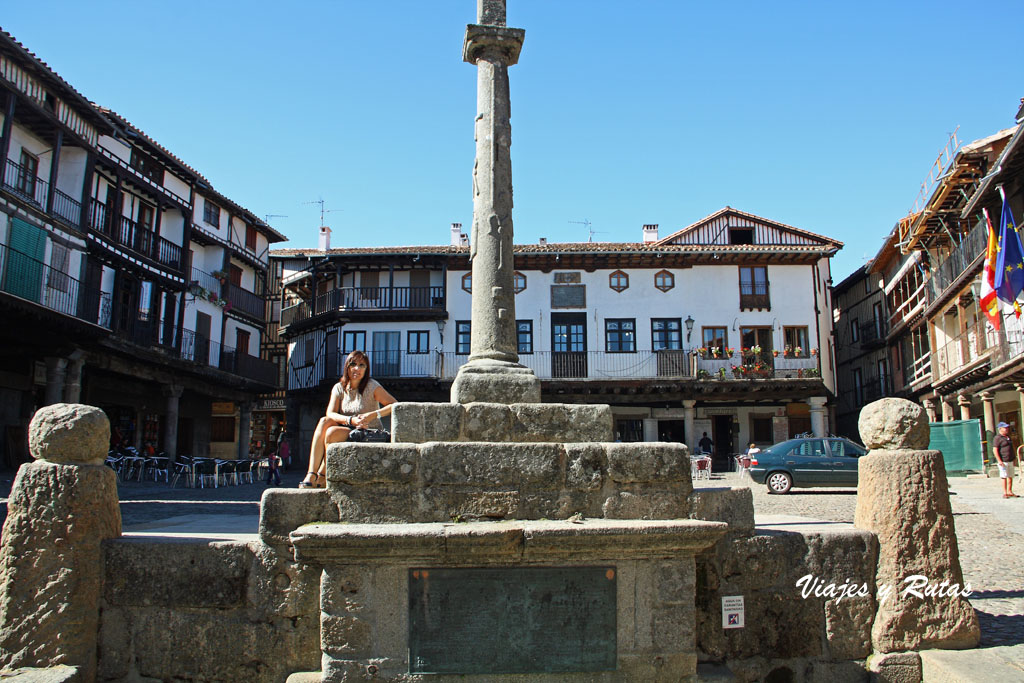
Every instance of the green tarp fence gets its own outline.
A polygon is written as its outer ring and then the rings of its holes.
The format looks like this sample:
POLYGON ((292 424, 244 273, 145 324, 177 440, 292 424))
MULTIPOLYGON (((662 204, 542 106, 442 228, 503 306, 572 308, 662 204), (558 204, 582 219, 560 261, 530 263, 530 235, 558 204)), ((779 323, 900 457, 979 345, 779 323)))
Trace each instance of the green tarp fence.
POLYGON ((980 423, 979 418, 948 422, 930 422, 930 438, 929 449, 940 450, 943 454, 946 473, 983 472, 983 450, 980 423))

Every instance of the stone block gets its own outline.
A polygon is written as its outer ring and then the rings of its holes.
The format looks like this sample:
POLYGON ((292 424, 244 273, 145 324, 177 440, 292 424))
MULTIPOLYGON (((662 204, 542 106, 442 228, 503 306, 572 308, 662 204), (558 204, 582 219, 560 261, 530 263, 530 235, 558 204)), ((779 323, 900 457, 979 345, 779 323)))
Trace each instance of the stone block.
POLYGON ((512 430, 512 413, 509 406, 504 404, 479 402, 463 406, 464 411, 463 422, 463 440, 474 442, 506 442, 511 440, 512 430))
POLYGON ((610 405, 544 404, 514 404, 510 406, 512 414, 512 440, 520 441, 578 443, 593 442, 612 442, 614 434, 612 411, 610 405))
POLYGON ((348 656, 357 657, 369 656, 371 652, 371 624, 364 619, 351 615, 334 616, 326 614, 321 614, 320 623, 320 643, 321 651, 331 656, 340 657, 348 656))
POLYGON ((512 484, 524 485, 529 484, 546 488, 559 488, 562 480, 561 463, 564 458, 564 449, 560 444, 432 443, 421 445, 420 474, 423 482, 433 485, 484 485, 495 487, 512 484))
POLYGON ((346 443, 329 444, 328 451, 327 481, 332 483, 339 482, 356 485, 365 485, 377 483, 400 484, 409 484, 416 480, 421 451, 417 446, 391 443, 346 443))
POLYGON ((110 433, 109 420, 102 409, 88 405, 59 403, 41 408, 33 415, 29 428, 29 445, 32 458, 58 463, 103 465, 109 449, 110 433))
POLYGON ((618 483, 642 483, 676 481, 685 481, 688 486, 683 495, 689 495, 692 489, 689 466, 688 449, 682 444, 650 442, 638 443, 612 443, 604 445, 607 455, 609 478, 618 483))
POLYGON ((452 403, 433 403, 399 402, 394 404, 391 420, 392 442, 397 443, 421 443, 429 441, 444 441, 448 442, 461 440, 461 426, 464 410, 462 404, 452 403))
POLYGON ((750 487, 735 487, 733 488, 695 488, 689 496, 689 518, 703 520, 728 522, 730 529, 729 536, 742 535, 750 535, 754 529, 754 511, 750 487))
POLYGON ((111 606, 158 606, 170 608, 193 608, 225 609, 245 606, 252 555, 246 544, 235 542, 201 544, 164 540, 133 540, 123 539, 106 543, 104 558, 104 601, 111 606))
POLYGON ((418 521, 422 514, 417 510, 421 502, 416 490, 413 486, 399 485, 375 484, 371 486, 332 485, 328 490, 333 504, 337 510, 339 520, 343 522, 363 522, 392 523, 412 521, 418 521))
POLYGON ((566 486, 571 490, 595 491, 603 486, 607 469, 607 453, 603 445, 595 443, 567 443, 565 447, 566 461, 566 486))
POLYGON ((339 522, 339 511, 327 489, 300 490, 296 489, 268 488, 262 495, 260 505, 259 535, 263 542, 272 546, 285 546, 290 543, 289 534, 295 529, 305 524, 317 522, 339 522))
POLYGON ((479 402, 466 404, 452 403, 400 403, 395 405, 392 416, 392 435, 394 443, 457 442, 569 443, 578 442, 611 442, 613 438, 613 420, 610 406, 542 403, 498 403, 479 402))
POLYGON ((980 638, 980 629, 976 615, 969 602, 958 594, 926 595, 921 587, 922 598, 906 592, 905 580, 919 575, 934 589, 945 583, 960 588, 964 585, 942 454, 938 451, 874 450, 860 460, 855 526, 877 534, 879 547, 876 585, 890 587, 893 593, 885 600, 880 599, 872 632, 873 649, 878 653, 926 649, 964 649, 976 646, 980 638))
POLYGON ((870 625, 874 618, 876 606, 873 596, 850 598, 839 601, 829 599, 824 602, 826 635, 829 653, 832 660, 862 660, 871 653, 871 634, 870 625))
POLYGON ((687 516, 688 508, 687 492, 682 485, 677 490, 651 486, 634 486, 627 490, 622 490, 607 497, 601 505, 602 516, 609 519, 645 519, 649 520, 682 518, 687 516))
POLYGON ((872 680, 881 683, 922 683, 922 667, 920 654, 913 652, 897 652, 891 653, 876 654, 869 657, 867 661, 869 671, 873 674, 872 680))
POLYGON ((858 428, 862 443, 869 449, 885 449, 896 450, 903 449, 920 450, 927 449, 930 437, 927 413, 921 405, 905 399, 887 397, 871 403, 861 409, 858 421, 858 428))
POLYGON ((370 574, 370 569, 365 566, 347 565, 341 568, 333 567, 326 568, 322 573, 322 580, 320 586, 320 607, 321 611, 331 615, 342 615, 348 613, 359 613, 365 611, 367 603, 372 599, 370 574))

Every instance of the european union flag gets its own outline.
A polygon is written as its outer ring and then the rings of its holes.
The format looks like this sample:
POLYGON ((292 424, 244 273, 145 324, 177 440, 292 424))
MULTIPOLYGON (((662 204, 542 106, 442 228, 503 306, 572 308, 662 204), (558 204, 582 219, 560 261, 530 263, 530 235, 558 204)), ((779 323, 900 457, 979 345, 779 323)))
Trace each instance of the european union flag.
POLYGON ((1013 306, 1019 318, 1021 309, 1016 303, 1017 296, 1024 290, 1024 246, 1015 225, 1008 202, 1004 198, 1002 206, 1001 219, 1001 230, 999 242, 999 250, 995 272, 995 281, 994 285, 998 298, 1013 306))

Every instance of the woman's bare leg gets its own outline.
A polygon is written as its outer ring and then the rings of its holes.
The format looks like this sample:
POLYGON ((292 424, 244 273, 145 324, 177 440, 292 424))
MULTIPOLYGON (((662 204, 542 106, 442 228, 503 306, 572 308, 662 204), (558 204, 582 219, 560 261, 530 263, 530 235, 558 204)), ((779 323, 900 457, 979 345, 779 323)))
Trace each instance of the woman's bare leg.
POLYGON ((324 466, 325 445, 325 440, 326 432, 337 423, 333 420, 325 416, 320 419, 314 432, 311 444, 307 475, 303 482, 310 484, 315 483, 315 479, 312 475, 317 475, 324 466))
MULTIPOLYGON (((324 438, 324 445, 332 443, 340 443, 346 441, 351 430, 348 427, 335 424, 327 428, 324 438)), ((323 458, 317 471, 320 477, 325 477, 326 473, 326 458, 323 458)))

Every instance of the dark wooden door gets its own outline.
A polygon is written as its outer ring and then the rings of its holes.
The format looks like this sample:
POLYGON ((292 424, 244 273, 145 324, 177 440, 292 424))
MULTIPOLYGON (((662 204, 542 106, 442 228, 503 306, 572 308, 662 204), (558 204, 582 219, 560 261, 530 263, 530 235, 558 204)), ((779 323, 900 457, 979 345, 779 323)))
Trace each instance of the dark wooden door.
POLYGON ((587 348, 586 313, 553 313, 551 317, 552 331, 552 377, 559 378, 587 378, 587 348))

